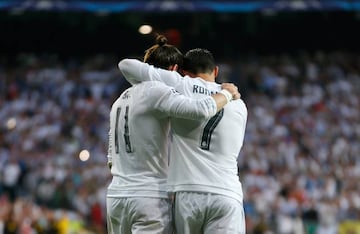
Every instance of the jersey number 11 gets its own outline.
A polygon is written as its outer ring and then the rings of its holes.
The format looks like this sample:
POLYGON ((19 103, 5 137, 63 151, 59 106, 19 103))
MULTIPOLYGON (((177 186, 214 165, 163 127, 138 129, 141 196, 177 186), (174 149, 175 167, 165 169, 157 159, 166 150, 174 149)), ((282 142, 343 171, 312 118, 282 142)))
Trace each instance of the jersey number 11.
MULTIPOLYGON (((130 140, 130 135, 129 131, 128 122, 129 106, 126 106, 124 118, 124 138, 126 150, 127 153, 129 153, 133 152, 130 140)), ((118 153, 120 152, 119 139, 119 122, 121 110, 121 107, 117 108, 116 116, 115 131, 115 149, 116 153, 118 153)))

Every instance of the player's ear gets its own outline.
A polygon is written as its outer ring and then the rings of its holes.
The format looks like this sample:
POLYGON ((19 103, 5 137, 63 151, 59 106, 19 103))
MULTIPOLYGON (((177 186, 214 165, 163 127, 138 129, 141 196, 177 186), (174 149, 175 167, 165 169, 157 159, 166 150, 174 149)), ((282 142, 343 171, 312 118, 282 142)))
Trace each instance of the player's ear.
POLYGON ((173 65, 169 66, 169 70, 172 71, 177 71, 179 67, 178 66, 176 63, 175 65, 173 65))
POLYGON ((218 75, 219 67, 217 66, 215 66, 214 71, 214 77, 217 77, 218 75))

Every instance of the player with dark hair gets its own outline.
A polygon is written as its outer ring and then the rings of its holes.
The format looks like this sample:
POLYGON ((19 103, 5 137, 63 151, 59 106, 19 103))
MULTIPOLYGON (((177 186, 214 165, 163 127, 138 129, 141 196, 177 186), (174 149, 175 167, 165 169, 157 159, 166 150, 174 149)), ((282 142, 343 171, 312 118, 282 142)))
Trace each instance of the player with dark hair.
MULTIPOLYGON (((208 118, 214 115, 238 93, 236 87, 231 84, 227 84, 228 91, 222 90, 221 94, 195 99, 181 95, 172 88, 159 81, 149 81, 134 85, 124 91, 111 107, 110 118, 108 161, 113 179, 108 187, 107 196, 107 211, 108 233, 115 234, 142 233, 172 233, 171 204, 166 187, 166 183, 168 172, 168 158, 167 145, 170 126, 169 117, 174 117, 197 120, 208 118)), ((183 58, 181 52, 174 47, 166 43, 166 37, 158 36, 156 44, 146 51, 144 61, 155 66, 168 69, 170 73, 175 73, 183 58)))
MULTIPOLYGON (((247 119, 247 109, 245 103, 239 99, 230 102, 212 118, 192 120, 180 118, 171 118, 172 138, 168 184, 168 188, 175 196, 174 212, 176 231, 180 234, 209 233, 225 233, 240 234, 245 233, 245 219, 243 205, 243 195, 241 183, 238 176, 237 158, 242 147, 243 143, 247 119)), ((213 56, 207 49, 194 49, 187 52, 184 57, 183 72, 184 77, 176 73, 172 73, 162 69, 158 69, 133 59, 125 59, 119 62, 119 67, 128 81, 132 84, 145 81, 154 80, 161 81, 174 88, 179 92, 187 96, 200 99, 221 91, 221 85, 215 82, 218 72, 213 56)))

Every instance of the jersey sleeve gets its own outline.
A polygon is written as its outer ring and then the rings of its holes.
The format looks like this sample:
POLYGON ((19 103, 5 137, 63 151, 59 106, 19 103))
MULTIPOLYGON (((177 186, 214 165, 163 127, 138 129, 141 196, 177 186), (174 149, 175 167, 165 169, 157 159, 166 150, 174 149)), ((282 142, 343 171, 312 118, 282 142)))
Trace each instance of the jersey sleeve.
POLYGON ((145 81, 160 81, 165 83, 166 85, 174 87, 181 82, 183 78, 178 72, 174 71, 165 70, 165 69, 156 68, 153 66, 135 59, 124 59, 119 62, 118 67, 124 76, 127 81, 132 84, 139 83, 145 81))
POLYGON ((211 117, 215 115, 217 111, 217 107, 214 98, 207 96, 200 99, 196 99, 185 96, 179 93, 173 88, 166 85, 160 82, 156 82, 156 84, 154 84, 148 89, 149 97, 151 96, 153 100, 152 104, 155 109, 169 116, 174 117, 190 119, 196 119, 207 118, 211 117))

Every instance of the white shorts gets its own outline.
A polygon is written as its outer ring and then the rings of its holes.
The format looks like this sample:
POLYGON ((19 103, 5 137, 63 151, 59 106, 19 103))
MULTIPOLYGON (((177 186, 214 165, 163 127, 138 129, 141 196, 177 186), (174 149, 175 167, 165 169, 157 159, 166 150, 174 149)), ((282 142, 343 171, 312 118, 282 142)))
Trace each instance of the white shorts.
POLYGON ((136 197, 120 198, 113 198, 107 197, 106 203, 107 207, 107 226, 108 234, 169 234, 173 233, 171 208, 171 203, 169 199, 161 198, 136 197))
POLYGON ((175 192, 174 215, 176 233, 181 234, 199 234, 203 233, 210 234, 245 234, 245 218, 243 206, 240 202, 230 197, 216 194, 191 192, 175 192))

